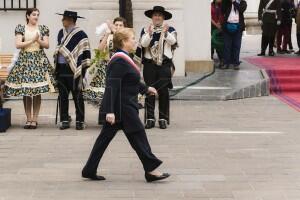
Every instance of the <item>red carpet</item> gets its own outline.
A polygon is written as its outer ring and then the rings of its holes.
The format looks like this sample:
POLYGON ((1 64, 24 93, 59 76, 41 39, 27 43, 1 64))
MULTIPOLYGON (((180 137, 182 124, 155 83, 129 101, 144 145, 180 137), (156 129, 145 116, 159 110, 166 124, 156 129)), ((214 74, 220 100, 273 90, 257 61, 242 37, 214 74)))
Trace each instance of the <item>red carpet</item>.
POLYGON ((283 101, 297 110, 300 111, 300 57, 251 57, 244 59, 248 62, 266 70, 270 78, 270 90, 271 94, 277 97, 283 101))

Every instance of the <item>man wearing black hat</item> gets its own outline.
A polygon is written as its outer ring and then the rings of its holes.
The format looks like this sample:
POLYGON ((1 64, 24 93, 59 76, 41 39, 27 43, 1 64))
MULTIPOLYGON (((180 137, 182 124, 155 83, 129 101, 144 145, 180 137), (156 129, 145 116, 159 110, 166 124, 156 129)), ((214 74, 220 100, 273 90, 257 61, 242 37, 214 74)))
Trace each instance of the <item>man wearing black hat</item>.
MULTIPOLYGON (((171 79, 171 69, 174 68, 173 60, 173 53, 177 45, 177 34, 175 29, 164 22, 164 20, 168 20, 172 18, 172 14, 166 11, 164 7, 158 6, 154 6, 152 10, 145 11, 146 16, 152 19, 152 23, 147 27, 142 30, 141 34, 142 58, 142 62, 144 66, 143 73, 144 79, 146 84, 154 87, 157 89, 159 97, 159 125, 161 129, 166 129, 169 122, 169 108, 170 104, 169 99, 169 90, 172 86, 171 79)), ((155 116, 154 112, 155 108, 155 96, 147 96, 145 102, 145 128, 148 129, 155 127, 155 116)))
POLYGON ((82 18, 84 17, 77 16, 77 12, 69 11, 65 11, 64 14, 57 14, 63 16, 62 23, 64 28, 59 31, 58 36, 58 44, 54 54, 54 59, 56 66, 56 72, 58 84, 59 94, 60 116, 61 125, 60 128, 62 130, 70 128, 69 113, 69 99, 68 101, 69 94, 71 91, 74 100, 76 111, 76 130, 80 130, 84 129, 85 111, 84 102, 82 93, 83 85, 83 81, 87 69, 90 65, 91 60, 91 56, 90 45, 86 33, 81 29, 76 26, 76 22, 78 18, 82 18))

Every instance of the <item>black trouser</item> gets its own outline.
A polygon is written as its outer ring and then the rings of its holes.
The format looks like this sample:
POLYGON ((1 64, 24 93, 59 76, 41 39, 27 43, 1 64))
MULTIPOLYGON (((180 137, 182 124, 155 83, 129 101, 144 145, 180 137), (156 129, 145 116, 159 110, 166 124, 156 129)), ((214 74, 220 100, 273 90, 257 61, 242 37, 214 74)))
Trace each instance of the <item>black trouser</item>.
MULTIPOLYGON (((172 62, 170 61, 164 62, 162 66, 159 66, 153 63, 149 60, 145 60, 144 63, 143 75, 146 85, 154 87, 158 91, 159 99, 159 119, 161 120, 163 119, 168 121, 169 124, 169 109, 170 105, 169 94, 169 88, 171 81, 171 68, 172 62)), ((146 115, 145 113, 146 120, 149 119, 155 120, 155 113, 154 115, 155 107, 155 96, 147 96, 145 100, 145 109, 146 115)))
POLYGON ((300 33, 297 33, 297 42, 299 50, 300 50, 300 33))
MULTIPOLYGON (((96 174, 98 167, 100 161, 106 149, 118 131, 118 130, 123 129, 121 124, 110 125, 106 122, 103 126, 102 130, 95 143, 88 160, 84 168, 83 169, 83 173, 92 175, 96 174)), ((130 133, 123 130, 131 146, 137 154, 143 165, 145 172, 151 172, 157 168, 161 165, 162 161, 157 158, 152 152, 146 134, 145 130, 142 130, 135 132, 130 133)))
POLYGON ((79 85, 80 77, 76 79, 74 79, 74 75, 72 71, 68 65, 62 64, 58 64, 57 69, 57 77, 59 93, 60 116, 60 122, 66 121, 69 121, 69 93, 71 92, 72 94, 76 110, 76 121, 79 122, 84 122, 85 118, 85 109, 83 97, 81 88, 79 90, 79 85))
POLYGON ((269 52, 273 52, 274 45, 275 39, 275 35, 273 36, 268 36, 262 35, 261 44, 261 52, 264 53, 265 53, 266 50, 269 45, 269 52))

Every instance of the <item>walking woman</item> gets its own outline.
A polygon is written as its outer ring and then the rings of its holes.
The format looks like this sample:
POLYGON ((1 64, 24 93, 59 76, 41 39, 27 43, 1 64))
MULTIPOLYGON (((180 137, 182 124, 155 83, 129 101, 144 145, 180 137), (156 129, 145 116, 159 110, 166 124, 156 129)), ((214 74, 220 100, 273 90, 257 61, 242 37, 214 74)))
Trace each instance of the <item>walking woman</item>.
POLYGON ((88 72, 91 76, 91 81, 88 87, 84 92, 84 96, 88 101, 90 103, 99 107, 100 106, 104 91, 105 87, 105 80, 107 63, 113 54, 114 53, 113 46, 113 33, 122 29, 127 26, 126 25, 126 21, 123 17, 118 17, 114 19, 113 24, 109 22, 105 23, 107 24, 107 29, 105 34, 104 35, 100 40, 98 51, 95 58, 96 62, 94 66, 90 68, 88 72))
POLYGON ((240 69, 239 64, 240 66, 240 53, 242 38, 242 34, 245 29, 244 12, 245 12, 247 8, 247 4, 245 0, 224 0, 222 3, 222 11, 224 14, 224 23, 223 27, 224 33, 223 32, 224 38, 224 59, 225 69, 228 69, 230 65, 233 65, 235 70, 239 70, 240 69))
POLYGON ((36 129, 38 124, 37 122, 41 104, 41 94, 50 92, 54 92, 54 88, 53 69, 43 49, 49 49, 49 30, 47 26, 38 24, 38 21, 40 13, 38 9, 34 8, 26 10, 26 25, 17 25, 15 31, 16 39, 15 37, 16 44, 16 48, 20 50, 19 56, 10 73, 5 84, 5 93, 9 96, 23 96, 23 100, 27 121, 23 129, 36 129))
POLYGON ((100 117, 104 122, 102 130, 95 143, 89 158, 85 166, 82 171, 82 177, 94 180, 105 180, 105 177, 97 175, 97 169, 100 161, 106 149, 116 134, 119 129, 123 130, 132 147, 136 152, 143 165, 147 182, 150 182, 164 179, 169 177, 170 175, 166 173, 160 173, 157 169, 162 163, 152 152, 142 123, 139 117, 138 108, 138 93, 147 93, 150 95, 157 95, 157 92, 154 88, 145 86, 141 81, 140 70, 129 56, 129 53, 133 52, 136 47, 136 43, 133 30, 128 28, 126 28, 119 31, 114 34, 113 45, 117 50, 107 66, 106 87, 103 100, 100 109, 100 117))

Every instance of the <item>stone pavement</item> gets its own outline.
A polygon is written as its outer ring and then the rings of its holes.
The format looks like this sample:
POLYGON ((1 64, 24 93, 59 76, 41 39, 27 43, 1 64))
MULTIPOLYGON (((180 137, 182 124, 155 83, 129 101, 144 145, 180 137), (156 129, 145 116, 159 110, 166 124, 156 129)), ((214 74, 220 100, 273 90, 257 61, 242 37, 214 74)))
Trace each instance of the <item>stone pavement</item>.
MULTIPOLYGON (((160 183, 149 184, 145 182, 141 164, 122 133, 120 132, 110 146, 105 155, 100 166, 100 173, 107 177, 107 181, 101 182, 94 182, 83 180, 80 176, 81 169, 87 158, 100 129, 96 124, 97 109, 87 104, 87 129, 79 132, 72 129, 65 131, 58 130, 54 125, 54 114, 56 102, 52 100, 43 101, 39 126, 37 130, 26 131, 21 128, 25 120, 21 101, 7 101, 5 106, 13 108, 13 127, 6 133, 0 135, 0 200, 97 200, 175 200, 179 199, 192 200, 300 200, 300 124, 299 113, 271 96, 244 100, 215 102, 183 101, 172 101, 172 120, 170 128, 166 130, 156 128, 147 132, 153 151, 165 162, 160 169, 171 173, 172 177, 168 180, 160 183)), ((71 104, 72 116, 74 111, 71 104)))

